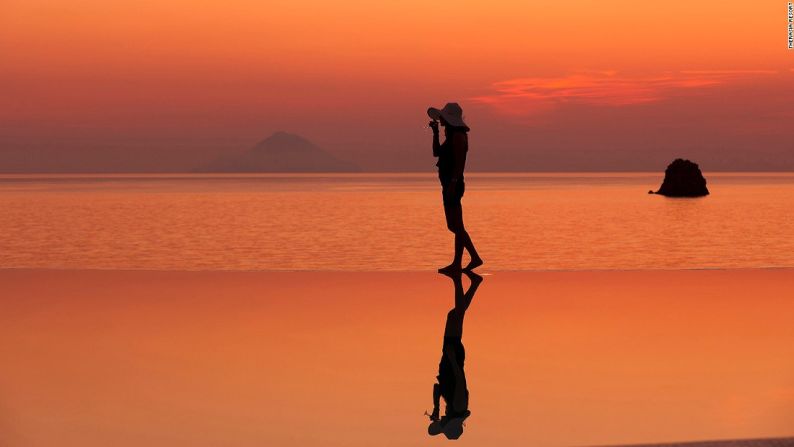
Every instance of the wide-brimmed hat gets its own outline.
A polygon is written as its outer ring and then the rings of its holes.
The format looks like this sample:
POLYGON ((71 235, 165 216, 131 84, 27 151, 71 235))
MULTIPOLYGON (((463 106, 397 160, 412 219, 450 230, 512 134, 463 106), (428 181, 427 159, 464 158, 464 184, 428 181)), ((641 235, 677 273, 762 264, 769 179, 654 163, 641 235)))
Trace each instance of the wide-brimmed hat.
POLYGON ((430 107, 427 111, 428 115, 434 120, 439 120, 442 116, 449 125, 457 127, 468 127, 463 120, 462 113, 462 108, 456 103, 448 103, 441 109, 430 107))

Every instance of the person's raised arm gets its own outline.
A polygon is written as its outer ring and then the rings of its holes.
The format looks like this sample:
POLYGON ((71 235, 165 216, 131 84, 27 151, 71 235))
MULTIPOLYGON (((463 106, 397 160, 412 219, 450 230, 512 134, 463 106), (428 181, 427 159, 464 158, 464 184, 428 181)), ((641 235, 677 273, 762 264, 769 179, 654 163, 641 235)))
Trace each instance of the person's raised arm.
POLYGON ((433 141, 432 145, 433 151, 433 157, 439 157, 441 145, 439 139, 439 135, 438 122, 434 120, 429 122, 429 126, 433 132, 433 141))

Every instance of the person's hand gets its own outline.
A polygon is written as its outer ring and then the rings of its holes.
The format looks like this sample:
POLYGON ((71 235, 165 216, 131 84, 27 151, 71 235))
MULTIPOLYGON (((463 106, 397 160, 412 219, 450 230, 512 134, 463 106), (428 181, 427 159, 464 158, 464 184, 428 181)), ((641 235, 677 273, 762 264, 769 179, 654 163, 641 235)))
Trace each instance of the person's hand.
POLYGON ((431 129, 432 129, 433 133, 438 133, 438 121, 432 120, 431 120, 428 125, 431 129))

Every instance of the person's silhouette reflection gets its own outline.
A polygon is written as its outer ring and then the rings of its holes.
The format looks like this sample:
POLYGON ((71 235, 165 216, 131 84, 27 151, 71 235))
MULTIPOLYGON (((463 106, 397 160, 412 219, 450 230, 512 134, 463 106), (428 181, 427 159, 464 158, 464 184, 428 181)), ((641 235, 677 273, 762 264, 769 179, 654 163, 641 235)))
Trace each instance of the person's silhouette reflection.
POLYGON ((431 422, 428 428, 429 435, 437 435, 443 433, 449 439, 457 439, 463 434, 463 423, 470 414, 469 407, 469 396, 464 369, 465 349, 462 343, 463 322, 465 314, 483 278, 475 273, 468 271, 463 272, 472 280, 469 289, 464 293, 462 282, 461 271, 444 273, 453 280, 455 295, 455 306, 447 315, 443 341, 442 356, 440 361, 437 382, 433 387, 433 412, 429 415, 431 422), (441 397, 445 402, 445 413, 444 417, 439 417, 441 397))

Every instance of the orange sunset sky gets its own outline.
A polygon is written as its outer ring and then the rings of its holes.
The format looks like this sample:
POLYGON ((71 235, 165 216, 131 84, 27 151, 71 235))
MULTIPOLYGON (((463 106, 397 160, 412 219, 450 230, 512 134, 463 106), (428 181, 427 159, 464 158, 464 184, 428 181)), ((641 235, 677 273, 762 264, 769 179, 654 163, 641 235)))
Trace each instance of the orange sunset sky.
POLYGON ((639 2, 608 0, 449 2, 434 1, 168 0, 3 0, 0 11, 0 171, 107 170, 136 171, 188 170, 222 152, 245 149, 279 129, 300 134, 332 152, 372 170, 434 170, 425 108, 458 100, 471 129, 471 170, 660 170, 677 155, 692 158, 706 170, 794 170, 794 50, 787 49, 785 0, 639 2))

